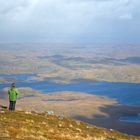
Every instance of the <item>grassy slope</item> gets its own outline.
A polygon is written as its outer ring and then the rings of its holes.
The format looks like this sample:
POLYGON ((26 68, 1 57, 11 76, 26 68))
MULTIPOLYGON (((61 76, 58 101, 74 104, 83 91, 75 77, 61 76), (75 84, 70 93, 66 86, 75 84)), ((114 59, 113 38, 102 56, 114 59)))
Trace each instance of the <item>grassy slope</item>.
POLYGON ((6 140, 4 139, 10 140, 10 138, 14 139, 33 140, 140 140, 140 138, 139 137, 129 136, 118 132, 113 130, 108 130, 103 128, 99 128, 82 122, 73 120, 68 118, 64 118, 59 116, 53 115, 49 115, 48 113, 44 113, 40 114, 27 112, 18 111, 14 112, 5 111, 1 111, 0 114, 0 140, 6 140))

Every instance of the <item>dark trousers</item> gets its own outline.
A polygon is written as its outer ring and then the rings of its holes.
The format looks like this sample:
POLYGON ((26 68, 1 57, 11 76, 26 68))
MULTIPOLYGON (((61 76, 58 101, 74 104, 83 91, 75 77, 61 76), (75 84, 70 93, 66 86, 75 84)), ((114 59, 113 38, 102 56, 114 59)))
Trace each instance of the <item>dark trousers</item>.
POLYGON ((10 101, 9 106, 9 110, 15 110, 16 101, 10 101))

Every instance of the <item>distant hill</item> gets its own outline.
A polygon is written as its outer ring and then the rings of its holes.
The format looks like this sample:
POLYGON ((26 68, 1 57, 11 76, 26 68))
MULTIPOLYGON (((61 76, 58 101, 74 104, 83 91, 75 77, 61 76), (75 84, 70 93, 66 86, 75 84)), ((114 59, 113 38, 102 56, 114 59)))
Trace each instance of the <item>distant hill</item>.
POLYGON ((140 137, 136 137, 127 135, 113 130, 111 129, 109 130, 91 125, 78 121, 60 116, 55 115, 51 112, 44 113, 28 112, 19 111, 13 112, 8 111, 0 110, 0 140, 51 140, 140 140, 140 137))
MULTIPOLYGON (((116 82, 123 82, 140 83, 140 78, 139 74, 140 68, 140 48, 138 44, 133 44, 111 45, 86 45, 58 44, 0 44, 0 74, 35 74, 27 80, 48 80, 52 82, 67 83, 73 82, 74 80, 81 79, 101 81, 116 82)), ((17 80, 7 77, 3 77, 0 75, 0 83, 8 83, 13 80, 17 80)))

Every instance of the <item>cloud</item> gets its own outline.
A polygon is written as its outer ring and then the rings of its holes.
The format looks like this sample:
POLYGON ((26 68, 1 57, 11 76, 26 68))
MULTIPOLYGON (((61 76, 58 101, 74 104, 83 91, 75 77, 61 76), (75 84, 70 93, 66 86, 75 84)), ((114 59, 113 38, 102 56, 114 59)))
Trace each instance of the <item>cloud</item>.
POLYGON ((5 0, 1 0, 0 3, 3 6, 0 10, 0 41, 27 41, 66 42, 97 42, 95 41, 104 42, 110 42, 117 41, 115 42, 124 41, 133 41, 134 37, 140 34, 139 28, 134 27, 135 25, 140 23, 140 9, 139 11, 140 2, 136 0, 75 0, 5 0), (124 33, 122 35, 122 29, 124 29, 124 33), (134 32, 137 31, 135 36, 134 32))
POLYGON ((14 10, 16 13, 16 10, 24 8, 23 9, 27 6, 28 6, 28 1, 22 0, 16 1, 16 2, 13 0, 9 1, 9 0, 6 2, 3 0, 1 0, 0 3, 1 7, 0 12, 1 15, 5 15, 9 13, 12 13, 14 10))
POLYGON ((127 20, 132 20, 133 18, 132 14, 123 14, 125 15, 121 15, 120 18, 120 19, 127 20))

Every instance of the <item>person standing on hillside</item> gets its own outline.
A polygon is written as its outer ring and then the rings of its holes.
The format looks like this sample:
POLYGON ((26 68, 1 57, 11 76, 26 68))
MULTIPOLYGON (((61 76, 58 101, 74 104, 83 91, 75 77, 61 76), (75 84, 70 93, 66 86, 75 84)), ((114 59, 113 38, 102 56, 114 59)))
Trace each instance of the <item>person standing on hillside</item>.
POLYGON ((8 91, 9 97, 9 110, 15 110, 16 102, 17 97, 18 93, 19 93, 17 87, 16 89, 16 85, 17 84, 13 83, 12 82, 11 87, 8 91))

